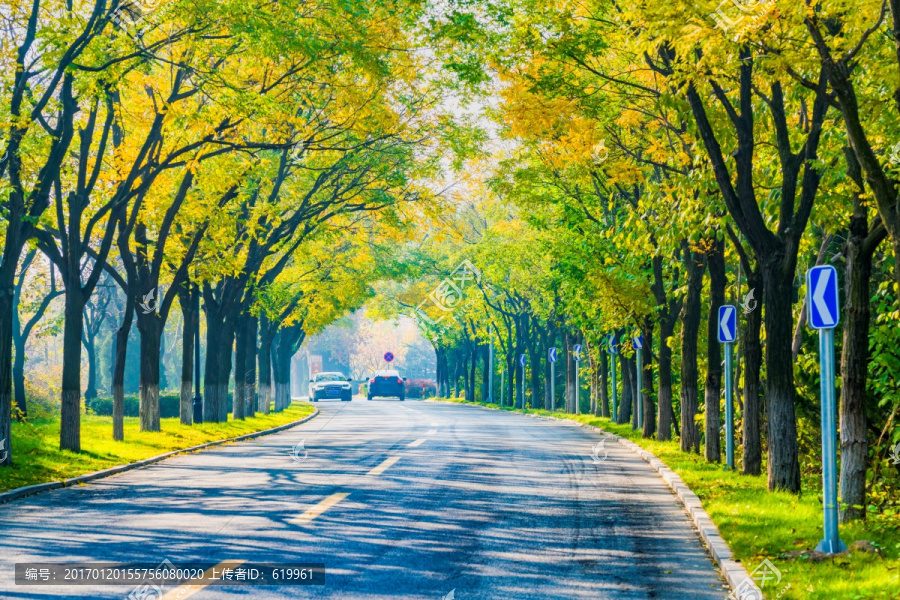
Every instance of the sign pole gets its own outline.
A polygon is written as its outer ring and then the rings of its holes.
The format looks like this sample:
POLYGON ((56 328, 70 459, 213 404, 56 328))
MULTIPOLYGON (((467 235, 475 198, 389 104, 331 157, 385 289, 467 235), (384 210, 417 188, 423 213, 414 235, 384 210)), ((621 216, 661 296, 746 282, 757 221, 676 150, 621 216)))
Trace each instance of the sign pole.
POLYGON ((501 378, 500 401, 500 407, 502 408, 504 405, 504 395, 505 387, 504 380, 505 370, 503 367, 501 370, 501 378))
POLYGON ((810 327, 819 331, 821 414, 824 537, 815 550, 829 554, 836 554, 846 550, 846 545, 839 539, 837 487, 837 459, 834 336, 834 329, 839 319, 839 300, 837 272, 831 265, 813 267, 807 273, 807 294, 808 322, 810 327))
POLYGON ((726 449, 726 464, 729 469, 734 469, 734 437, 733 394, 733 342, 725 342, 725 389, 726 449))
POLYGON ((550 363, 551 377, 551 381, 550 386, 551 390, 551 410, 556 410, 555 399, 555 365, 557 358, 557 351, 555 347, 548 349, 548 358, 550 363))
POLYGON ((737 336, 737 308, 732 305, 720 305, 718 312, 717 340, 725 346, 725 415, 726 437, 726 469, 734 469, 734 427, 733 404, 733 345, 737 336))
POLYGON ((821 373, 820 380, 822 403, 821 413, 823 460, 824 539, 817 546, 816 550, 832 554, 843 552, 847 548, 839 538, 838 521, 836 455, 836 417, 834 339, 834 328, 820 329, 820 355, 821 373))

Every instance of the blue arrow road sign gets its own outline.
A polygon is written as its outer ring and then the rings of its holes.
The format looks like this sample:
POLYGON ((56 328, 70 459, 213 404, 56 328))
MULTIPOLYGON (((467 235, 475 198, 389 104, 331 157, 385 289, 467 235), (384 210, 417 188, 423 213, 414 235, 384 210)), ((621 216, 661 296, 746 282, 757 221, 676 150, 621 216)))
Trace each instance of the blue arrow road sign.
POLYGON ((617 342, 614 334, 609 334, 608 341, 609 350, 612 355, 618 355, 618 351, 617 342))
POLYGON ((637 336, 632 338, 633 344, 635 349, 642 349, 643 341, 642 335, 637 336))
POLYGON ((557 360, 557 350, 555 347, 549 349, 549 361, 555 363, 557 360))
POLYGON ((523 368, 526 364, 526 356, 525 354, 521 354, 520 357, 520 363, 523 368))
POLYGON ((573 358, 576 362, 581 360, 581 354, 582 346, 576 343, 573 347, 573 358))
POLYGON ((835 327, 839 320, 839 304, 837 272, 833 266, 827 265, 814 267, 807 272, 807 296, 808 318, 810 327, 814 329, 830 329, 835 327))
POLYGON ((731 305, 723 305, 719 307, 718 316, 718 341, 722 343, 730 343, 735 341, 737 325, 736 320, 736 308, 731 305))

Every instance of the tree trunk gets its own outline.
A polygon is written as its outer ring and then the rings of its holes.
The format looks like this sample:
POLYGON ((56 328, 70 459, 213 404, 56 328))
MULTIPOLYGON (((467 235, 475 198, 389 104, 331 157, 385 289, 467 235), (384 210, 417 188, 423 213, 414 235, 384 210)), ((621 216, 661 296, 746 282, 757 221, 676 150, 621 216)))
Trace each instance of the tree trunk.
POLYGON ((699 429, 695 421, 698 410, 698 387, 697 344, 701 315, 701 298, 705 265, 702 254, 690 251, 685 244, 684 250, 687 279, 687 291, 681 317, 683 325, 681 345, 681 417, 681 451, 699 453, 700 440, 699 429))
POLYGON ((609 371, 608 354, 603 348, 603 344, 599 344, 598 357, 600 372, 600 378, 599 382, 600 390, 600 417, 610 418, 610 400, 608 387, 609 383, 609 371))
POLYGON ((10 240, 6 242, 3 258, 0 262, 0 439, 6 443, 6 453, 0 456, 0 466, 8 466, 12 464, 11 433, 12 384, 12 356, 13 342, 12 338, 13 324, 13 291, 16 265, 18 258, 18 253, 15 262, 5 253, 9 251, 10 240))
POLYGON ((224 399, 220 399, 219 395, 221 390, 219 382, 219 372, 221 361, 219 355, 222 351, 225 335, 220 326, 210 319, 208 305, 207 308, 206 351, 203 398, 203 419, 205 423, 212 422, 221 422, 220 404, 224 403, 224 399))
POLYGON ((180 407, 179 411, 180 423, 186 425, 191 425, 193 417, 192 406, 192 399, 194 370, 194 346, 195 330, 199 317, 193 310, 196 292, 196 287, 186 280, 179 289, 178 296, 182 314, 183 323, 181 376, 180 391, 180 407))
POLYGON ((272 395, 272 327, 264 313, 260 317, 259 323, 260 333, 260 344, 258 357, 259 367, 259 410, 265 414, 269 414, 272 395))
MULTIPOLYGON (((80 452, 80 422, 81 386, 80 375, 83 321, 82 314, 84 305, 80 280, 66 282, 63 347, 63 362, 61 398, 60 449, 80 452)), ((5 418, 9 418, 8 408, 5 418)))
MULTIPOLYGON (((841 511, 841 522, 866 518, 867 421, 865 411, 867 368, 869 357, 870 286, 873 254, 888 232, 878 221, 870 231, 868 224, 867 208, 863 204, 858 191, 853 194, 854 210, 845 247, 846 323, 844 327, 841 363, 840 439, 841 445, 840 503, 848 507, 841 511)), ((845 153, 849 173, 860 191, 864 189, 859 164, 848 147, 845 153)))
MULTIPOLYGON (((632 419, 632 407, 634 396, 634 381, 635 377, 634 372, 635 366, 627 357, 620 353, 619 355, 621 376, 621 391, 617 417, 616 422, 620 424, 626 424, 632 419)), ((620 341, 623 337, 619 335, 620 341)))
POLYGON ((725 303, 726 269, 724 254, 724 241, 718 237, 710 241, 706 256, 710 282, 710 293, 707 323, 707 351, 708 363, 705 384, 705 459, 710 462, 721 462, 721 440, 720 433, 722 421, 720 412, 722 373, 723 375, 721 345, 718 340, 719 323, 718 318, 719 307, 725 303))
POLYGON ((117 331, 115 341, 115 357, 112 381, 113 399, 113 439, 117 441, 124 441, 124 385, 127 362, 127 350, 134 314, 134 301, 126 290, 126 305, 122 323, 117 331))
POLYGON ((219 405, 220 416, 220 421, 224 422, 228 420, 229 401, 229 382, 233 366, 232 362, 234 351, 234 346, 235 332, 233 326, 226 329, 224 336, 224 343, 218 354, 219 366, 218 395, 220 400, 219 405))
POLYGON ((570 331, 565 331, 566 355, 566 385, 565 390, 566 412, 573 415, 575 411, 575 369, 574 352, 573 347, 575 343, 575 338, 570 331))
POLYGON ((598 354, 595 350, 592 344, 584 344, 589 347, 587 355, 589 360, 590 372, 590 413, 595 416, 600 416, 599 387, 599 359, 602 351, 598 354))
POLYGON ((84 396, 85 401, 93 399, 97 397, 97 378, 96 345, 94 340, 89 336, 85 341, 84 347, 86 351, 87 357, 88 381, 84 396))
MULTIPOLYGON (((681 304, 679 300, 670 299, 666 291, 663 270, 663 259, 662 255, 656 255, 652 262, 654 277, 652 289, 656 300, 660 334, 660 338, 658 354, 659 382, 657 436, 659 440, 670 440, 672 426, 674 418, 672 379, 672 350, 668 344, 673 335, 681 304)), ((678 269, 674 269, 674 283, 678 284, 678 269)))
MULTIPOLYGON (((743 337, 744 375, 743 441, 743 474, 759 475, 761 471, 761 458, 762 450, 760 420, 761 411, 760 396, 760 374, 762 362, 762 348, 760 334, 762 323, 761 297, 755 308, 746 314, 746 324, 743 337)), ((760 295, 763 288, 761 271, 757 268, 747 271, 747 281, 750 290, 754 290, 760 295)))
POLYGON ((245 399, 246 388, 245 390, 246 353, 247 349, 246 338, 246 316, 242 314, 236 318, 235 338, 234 387, 232 406, 232 418, 235 420, 244 420, 245 416, 245 409, 247 402, 245 399))
POLYGON ((797 493, 800 489, 800 480, 794 400, 793 369, 791 346, 793 330, 792 321, 793 269, 783 273, 782 267, 769 263, 763 263, 763 275, 765 306, 768 444, 768 490, 784 490, 797 493))
POLYGON ((246 324, 246 331, 245 342, 246 346, 245 357, 245 367, 244 378, 246 406, 246 416, 250 417, 254 417, 257 409, 258 402, 256 396, 257 359, 258 351, 257 343, 258 337, 258 317, 248 314, 246 324))
POLYGON ((160 355, 162 328, 162 321, 154 311, 149 314, 138 314, 138 327, 140 335, 140 431, 160 431, 159 387, 160 379, 160 355))
POLYGON ((15 405, 22 417, 27 417, 27 401, 25 389, 25 378, 24 374, 25 356, 24 345, 24 340, 20 343, 15 343, 16 347, 12 372, 14 384, 14 397, 15 405))
POLYGON ((653 396, 654 385, 653 384, 652 354, 653 340, 653 322, 650 317, 645 317, 643 327, 643 331, 642 359, 642 406, 642 437, 648 439, 653 437, 656 432, 656 408, 653 396))

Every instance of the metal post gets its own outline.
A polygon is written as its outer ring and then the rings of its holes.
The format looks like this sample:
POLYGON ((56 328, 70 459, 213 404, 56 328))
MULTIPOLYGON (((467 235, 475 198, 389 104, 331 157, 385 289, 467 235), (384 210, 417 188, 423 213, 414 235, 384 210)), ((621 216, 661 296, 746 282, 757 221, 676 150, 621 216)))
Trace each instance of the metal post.
POLYGON ((575 402, 576 414, 581 414, 580 411, 579 388, 580 388, 579 371, 579 367, 580 361, 575 361, 575 402))
POLYGON ((643 393, 642 386, 642 353, 640 349, 636 350, 637 381, 637 393, 635 401, 636 405, 635 409, 637 418, 636 420, 637 428, 641 430, 643 426, 642 417, 643 417, 642 412, 643 405, 642 398, 643 393))
POLYGON ((551 363, 551 410, 556 411, 555 398, 555 361, 551 363))
POLYGON ((505 385, 504 381, 505 369, 501 369, 501 379, 500 402, 501 409, 504 405, 504 399, 505 385))
POLYGON ((488 403, 493 404, 493 339, 492 335, 490 339, 489 350, 489 365, 488 374, 489 390, 488 403))
POLYGON ((611 371, 612 389, 612 409, 611 418, 612 422, 617 423, 617 383, 616 360, 616 355, 611 353, 611 363, 612 367, 611 371))
POLYGON ((733 398, 733 343, 725 342, 725 408, 726 430, 726 464, 728 469, 734 469, 734 431, 733 398))
POLYGON ((194 294, 194 304, 193 309, 195 318, 194 339, 194 382, 195 393, 192 400, 193 416, 193 423, 203 423, 203 407, 202 396, 200 390, 200 315, 199 300, 200 292, 198 287, 194 294))
POLYGON ((817 551, 833 554, 845 551, 847 546, 839 539, 837 493, 836 452, 835 366, 834 351, 834 328, 820 329, 820 363, 821 367, 820 386, 822 403, 821 412, 821 426, 823 457, 823 494, 824 516, 824 539, 816 546, 817 551))

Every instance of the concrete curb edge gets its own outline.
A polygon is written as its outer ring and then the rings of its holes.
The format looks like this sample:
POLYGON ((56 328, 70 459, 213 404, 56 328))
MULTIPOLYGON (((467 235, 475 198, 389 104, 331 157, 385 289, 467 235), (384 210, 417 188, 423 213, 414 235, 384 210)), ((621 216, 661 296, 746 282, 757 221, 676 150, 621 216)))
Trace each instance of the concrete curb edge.
MULTIPOLYGON (((681 503, 697 529, 700 537, 732 590, 732 594, 728 596, 729 600, 764 600, 765 596, 744 566, 734 559, 729 546, 721 536, 717 527, 703 507, 699 498, 683 481, 676 473, 651 453, 629 440, 598 427, 563 418, 525 413, 518 413, 537 418, 553 420, 588 428, 616 441, 639 456, 653 468, 661 477, 681 503)), ((499 407, 490 407, 475 405, 488 410, 499 410, 499 407)), ((449 404, 470 404, 466 403, 442 401, 449 404)), ((437 402, 442 400, 431 400, 437 402)))
POLYGON ((217 440, 194 446, 173 451, 124 465, 119 465, 106 469, 59 481, 49 482, 22 487, 0 493, 0 504, 54 489, 66 487, 110 476, 137 468, 156 463, 176 455, 191 453, 219 445, 256 438, 291 428, 306 422, 320 414, 319 409, 315 408, 313 413, 299 420, 272 428, 241 435, 236 437, 217 440))

